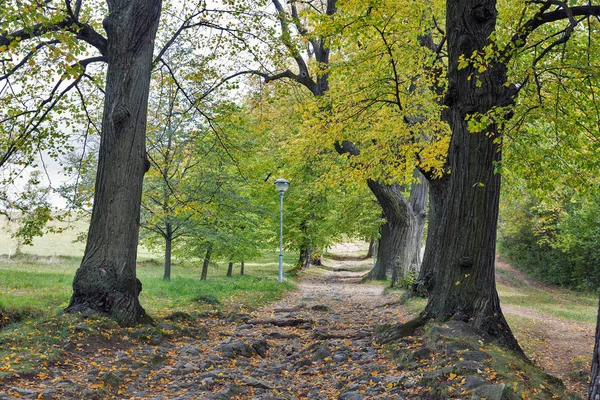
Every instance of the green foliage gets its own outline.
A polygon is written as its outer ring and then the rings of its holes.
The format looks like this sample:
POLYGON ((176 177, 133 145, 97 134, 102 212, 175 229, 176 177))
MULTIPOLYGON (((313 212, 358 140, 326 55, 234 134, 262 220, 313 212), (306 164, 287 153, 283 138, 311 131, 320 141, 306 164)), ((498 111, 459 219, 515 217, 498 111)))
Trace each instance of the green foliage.
POLYGON ((596 291, 600 283, 600 249, 598 245, 600 237, 600 220, 597 213, 597 204, 593 202, 581 202, 566 200, 555 208, 550 208, 544 204, 525 204, 519 205, 522 209, 512 209, 506 213, 501 224, 500 237, 500 251, 516 266, 544 282, 576 289, 596 291))

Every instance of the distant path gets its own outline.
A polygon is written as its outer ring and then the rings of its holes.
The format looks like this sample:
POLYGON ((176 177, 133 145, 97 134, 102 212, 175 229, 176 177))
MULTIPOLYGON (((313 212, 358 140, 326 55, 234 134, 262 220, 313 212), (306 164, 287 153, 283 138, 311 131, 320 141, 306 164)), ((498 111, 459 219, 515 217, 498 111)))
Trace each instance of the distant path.
MULTIPOLYGON (((583 396, 587 393, 587 373, 589 366, 583 360, 591 360, 592 351, 594 346, 595 325, 571 321, 527 307, 503 304, 502 309, 505 314, 533 321, 534 327, 523 332, 515 332, 517 339, 524 336, 533 337, 539 344, 528 352, 529 357, 537 361, 544 370, 552 375, 561 378, 567 388, 583 396), (584 376, 578 376, 581 371, 584 376)), ((557 288, 546 285, 532 279, 508 264, 497 258, 496 263, 497 269, 507 271, 531 288, 555 293, 560 296, 561 291, 557 288)), ((499 277, 499 280, 510 287, 510 283, 499 277)), ((517 290, 525 290, 522 286, 517 290)))

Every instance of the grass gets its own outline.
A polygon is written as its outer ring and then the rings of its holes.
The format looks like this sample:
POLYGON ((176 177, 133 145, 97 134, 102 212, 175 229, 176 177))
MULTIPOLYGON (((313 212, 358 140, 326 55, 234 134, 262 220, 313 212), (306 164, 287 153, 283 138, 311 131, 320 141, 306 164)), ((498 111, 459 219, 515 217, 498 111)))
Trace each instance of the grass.
MULTIPOLYGON (((109 324, 101 318, 82 320, 80 316, 66 315, 61 312, 68 304, 72 292, 71 284, 81 259, 72 246, 58 246, 58 238, 48 238, 56 244, 31 248, 32 252, 40 251, 44 256, 33 255, 27 253, 17 257, 0 256, 0 378, 19 373, 30 373, 36 366, 59 360, 63 353, 62 345, 73 335, 73 327, 83 324, 109 324), (53 248, 52 254, 47 250, 53 248)), ((281 298, 285 292, 294 289, 293 283, 288 282, 280 283, 276 280, 278 266, 277 251, 270 255, 245 265, 245 276, 239 275, 239 263, 232 277, 227 277, 225 264, 218 268, 209 268, 208 281, 200 281, 201 262, 174 263, 170 282, 162 281, 163 271, 162 262, 147 258, 138 264, 137 274, 143 285, 140 301, 148 313, 157 320, 178 310, 191 314, 216 311, 224 313, 248 311, 281 298)), ((284 254, 284 272, 291 270, 296 259, 294 254, 284 254)))
POLYGON ((539 288, 529 286, 524 283, 509 276, 506 271, 498 271, 502 276, 509 281, 509 285, 499 284, 497 286, 498 292, 501 300, 501 304, 519 306, 533 309, 537 311, 552 315, 569 321, 592 324, 596 323, 598 308, 598 301, 597 296, 586 293, 576 292, 564 289, 559 289, 543 290, 539 288))

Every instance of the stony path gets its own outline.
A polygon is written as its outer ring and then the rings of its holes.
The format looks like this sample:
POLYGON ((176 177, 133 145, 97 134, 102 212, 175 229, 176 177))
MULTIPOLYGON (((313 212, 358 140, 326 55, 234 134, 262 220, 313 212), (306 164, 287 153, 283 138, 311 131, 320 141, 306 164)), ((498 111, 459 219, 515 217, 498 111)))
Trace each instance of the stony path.
POLYGON ((139 335, 139 340, 121 340, 107 332, 85 332, 86 341, 77 341, 76 337, 64 347, 68 353, 64 362, 49 366, 35 376, 18 378, 0 384, 0 399, 24 398, 59 399, 85 398, 176 399, 341 399, 349 400, 398 398, 396 386, 400 373, 384 351, 372 342, 376 326, 389 322, 400 322, 408 319, 401 307, 393 303, 380 286, 359 284, 361 273, 345 271, 306 276, 301 283, 299 290, 288 295, 284 300, 253 313, 226 316, 210 315, 190 321, 160 323, 159 330, 167 334, 139 335), (181 323, 184 327, 184 334, 168 335, 171 330, 178 330, 181 323))

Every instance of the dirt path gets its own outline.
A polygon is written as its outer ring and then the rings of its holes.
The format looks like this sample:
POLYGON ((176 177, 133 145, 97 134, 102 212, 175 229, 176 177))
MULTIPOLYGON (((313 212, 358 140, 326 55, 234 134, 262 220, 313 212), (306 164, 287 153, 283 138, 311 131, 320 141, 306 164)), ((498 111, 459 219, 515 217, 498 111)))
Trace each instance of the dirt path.
MULTIPOLYGON (((562 379, 568 389, 584 397, 587 392, 589 363, 594 345, 594 338, 595 326, 591 324, 581 323, 566 320, 562 318, 527 307, 502 304, 502 310, 508 317, 512 316, 531 321, 531 326, 521 331, 515 331, 516 338, 522 342, 526 339, 536 344, 527 349, 528 355, 548 373, 562 379)), ((561 292, 559 289, 545 285, 528 277, 508 264, 497 258, 496 263, 497 269, 509 272, 517 280, 526 284, 524 288, 520 286, 519 290, 525 290, 529 287, 535 289, 553 293, 559 298, 561 292)), ((499 281, 509 286, 512 284, 499 276, 499 281)))
MULTIPOLYGON (((0 383, 0 399, 24 398, 63 399, 85 398, 172 399, 343 399, 347 400, 397 398, 395 384, 400 373, 382 349, 373 343, 375 327, 384 323, 405 321, 407 317, 399 306, 388 303, 392 300, 383 293, 382 286, 359 284, 361 272, 329 272, 322 274, 309 275, 302 280, 299 290, 291 294, 284 300, 251 314, 225 317, 210 316, 194 321, 189 327, 189 335, 150 339, 151 345, 143 338, 134 346, 110 339, 100 343, 72 343, 66 347, 68 353, 65 362, 46 368, 36 376, 0 383)), ((360 262, 348 261, 343 263, 344 269, 360 268, 360 262)), ((164 322, 160 327, 168 331, 172 326, 164 322)))

